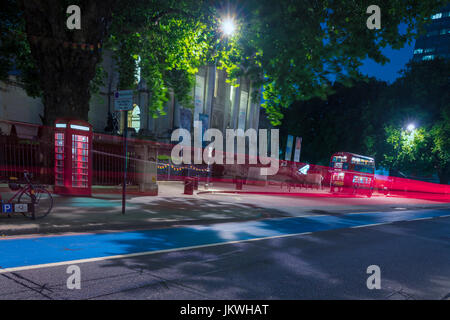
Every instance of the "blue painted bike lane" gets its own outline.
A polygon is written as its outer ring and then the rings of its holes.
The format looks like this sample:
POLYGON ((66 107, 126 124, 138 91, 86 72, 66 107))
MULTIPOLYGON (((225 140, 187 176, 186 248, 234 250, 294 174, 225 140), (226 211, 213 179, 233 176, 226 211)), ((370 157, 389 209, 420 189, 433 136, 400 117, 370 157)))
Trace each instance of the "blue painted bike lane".
POLYGON ((89 259, 109 257, 192 247, 227 243, 231 242, 278 237, 304 233, 373 225, 401 221, 408 221, 417 219, 450 216, 450 212, 442 210, 422 210, 420 211, 405 211, 346 214, 338 216, 331 216, 327 215, 274 219, 235 223, 226 223, 203 226, 194 226, 175 228, 106 233, 38 237, 18 239, 0 239, 0 272, 5 269, 89 259))

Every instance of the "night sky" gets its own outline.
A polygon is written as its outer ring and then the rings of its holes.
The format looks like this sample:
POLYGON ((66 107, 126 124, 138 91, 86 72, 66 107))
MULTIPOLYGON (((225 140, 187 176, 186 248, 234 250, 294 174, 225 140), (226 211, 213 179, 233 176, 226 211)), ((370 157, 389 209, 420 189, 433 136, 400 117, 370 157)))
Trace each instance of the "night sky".
MULTIPOLYGON (((399 76, 398 71, 405 68, 405 66, 413 56, 415 40, 412 40, 410 44, 406 43, 402 49, 398 50, 394 50, 389 47, 382 49, 383 54, 389 58, 390 62, 383 65, 377 64, 372 60, 368 59, 364 60, 364 64, 360 67, 360 71, 364 74, 375 77, 375 78, 389 82, 393 82, 399 76)), ((402 23, 399 27, 399 33, 404 34, 406 30, 406 25, 402 23)))
POLYGON ((399 76, 397 72, 404 68, 407 62, 412 58, 413 54, 414 47, 414 43, 411 43, 411 45, 406 44, 405 47, 399 50, 394 50, 390 48, 386 48, 382 51, 390 60, 390 62, 383 65, 377 64, 372 60, 368 59, 364 60, 364 64, 360 67, 360 71, 363 73, 381 80, 392 82, 399 76))

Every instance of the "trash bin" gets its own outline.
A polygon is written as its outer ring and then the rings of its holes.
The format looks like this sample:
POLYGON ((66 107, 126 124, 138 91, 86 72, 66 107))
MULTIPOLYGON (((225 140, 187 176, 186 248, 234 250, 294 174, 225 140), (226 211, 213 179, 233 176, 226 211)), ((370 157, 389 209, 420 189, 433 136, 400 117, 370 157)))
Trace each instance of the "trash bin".
POLYGON ((194 190, 198 190, 199 181, 199 177, 197 174, 194 178, 194 190))
POLYGON ((238 176, 237 178, 236 176, 236 190, 242 190, 243 188, 243 182, 242 177, 238 176))
POLYGON ((184 188, 184 194, 191 195, 193 195, 194 187, 194 180, 193 178, 187 177, 186 179, 185 177, 184 188))

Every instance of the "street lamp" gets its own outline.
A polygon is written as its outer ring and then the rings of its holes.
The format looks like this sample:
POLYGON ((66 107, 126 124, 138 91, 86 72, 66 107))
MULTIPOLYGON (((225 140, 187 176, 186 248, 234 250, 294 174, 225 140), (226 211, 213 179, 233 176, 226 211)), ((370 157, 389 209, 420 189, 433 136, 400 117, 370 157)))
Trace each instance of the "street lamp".
MULTIPOLYGON (((236 25, 233 18, 229 16, 221 20, 221 25, 220 30, 226 38, 227 37, 232 36, 236 29, 236 25)), ((211 177, 212 175, 210 161, 208 161, 207 173, 205 187, 206 191, 211 185, 211 177)), ((217 72, 217 57, 215 57, 214 60, 214 73, 217 72)), ((214 48, 213 55, 215 55, 216 54, 218 49, 219 44, 219 40, 214 48)), ((208 147, 208 155, 210 159, 212 156, 212 149, 208 147)), ((211 100, 211 106, 210 111, 212 115, 213 109, 213 100, 211 100)), ((210 119, 211 121, 211 116, 210 119)))
POLYGON ((411 125, 410 123, 407 127, 407 131, 412 132, 415 130, 415 125, 411 123, 411 125))
MULTIPOLYGON (((401 136, 402 138, 405 133, 408 143, 412 143, 411 142, 414 137, 414 132, 416 128, 414 123, 410 123, 406 126, 406 130, 404 130, 402 126, 401 131, 401 136)), ((395 166, 397 169, 395 170, 398 170, 398 161, 400 150, 400 146, 396 148, 395 153, 395 166)), ((391 176, 391 173, 388 175, 391 176)))
POLYGON ((236 28, 233 18, 229 17, 228 17, 224 19, 221 24, 221 29, 224 35, 228 37, 229 36, 230 36, 235 32, 236 28))

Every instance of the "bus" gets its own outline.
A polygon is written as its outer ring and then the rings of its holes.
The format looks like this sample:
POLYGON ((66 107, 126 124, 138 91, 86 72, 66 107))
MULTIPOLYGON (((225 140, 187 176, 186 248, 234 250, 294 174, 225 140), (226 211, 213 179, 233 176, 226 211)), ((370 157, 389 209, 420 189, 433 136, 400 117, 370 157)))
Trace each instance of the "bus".
POLYGON ((330 193, 348 193, 356 195, 359 194, 371 197, 374 189, 375 167, 375 162, 373 158, 346 152, 338 152, 333 154, 330 161, 330 167, 329 171, 330 175, 329 179, 330 183, 330 193))

